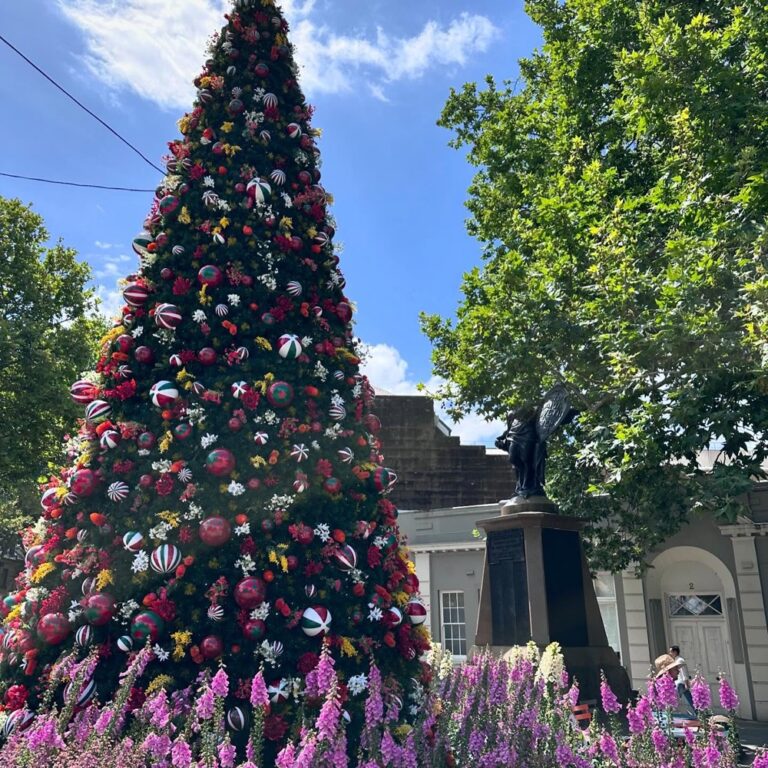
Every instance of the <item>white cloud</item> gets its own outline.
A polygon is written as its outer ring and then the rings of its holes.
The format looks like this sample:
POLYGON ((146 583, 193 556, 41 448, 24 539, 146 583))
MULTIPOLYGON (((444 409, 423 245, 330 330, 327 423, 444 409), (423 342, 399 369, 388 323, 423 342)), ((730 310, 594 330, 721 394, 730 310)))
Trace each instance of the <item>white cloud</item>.
MULTIPOLYGON (((418 382, 410 376, 407 362, 396 348, 387 344, 364 345, 365 353, 362 371, 376 388, 396 395, 421 395, 417 388, 418 382)), ((503 424, 497 421, 489 422, 477 414, 470 414, 456 424, 438 406, 437 411, 440 417, 451 429, 452 434, 459 436, 463 444, 492 446, 494 440, 503 430, 503 424)), ((440 383, 440 379, 434 376, 424 383, 428 390, 434 390, 440 383)))
POLYGON ((121 245, 96 240, 94 243, 95 247, 101 250, 109 250, 122 247, 121 245))
POLYGON ((120 315, 122 307, 125 303, 122 296, 122 292, 116 287, 116 283, 112 283, 114 287, 110 287, 105 284, 96 284, 95 289, 96 295, 100 301, 99 312, 110 320, 120 315))
MULTIPOLYGON (((230 6, 228 0, 186 0, 182 3, 154 0, 58 0, 59 6, 67 18, 83 31, 88 49, 83 62, 92 75, 114 89, 128 89, 166 108, 188 108, 194 93, 191 83, 203 60, 206 41, 212 32, 221 27, 223 14, 230 6)), ((488 17, 464 12, 445 26, 429 20, 419 33, 410 37, 392 37, 379 27, 374 37, 342 35, 313 19, 315 0, 290 0, 282 5, 293 29, 291 36, 302 72, 302 85, 308 93, 337 93, 361 88, 380 100, 386 100, 384 86, 398 80, 418 78, 437 66, 462 66, 474 54, 485 51, 499 33, 488 17)))

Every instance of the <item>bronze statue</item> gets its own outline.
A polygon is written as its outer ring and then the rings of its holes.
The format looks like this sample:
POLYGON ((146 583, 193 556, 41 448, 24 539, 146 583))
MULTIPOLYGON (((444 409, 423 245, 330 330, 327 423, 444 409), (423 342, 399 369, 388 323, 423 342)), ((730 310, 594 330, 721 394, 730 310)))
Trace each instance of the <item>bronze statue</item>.
POLYGON ((564 385, 558 384, 546 393, 541 406, 525 406, 512 411, 507 418, 507 429, 494 441, 497 447, 508 452, 510 461, 517 473, 517 481, 515 491, 515 498, 525 499, 535 496, 546 497, 545 487, 546 441, 562 425, 571 422, 578 412, 571 406, 568 392, 564 385))

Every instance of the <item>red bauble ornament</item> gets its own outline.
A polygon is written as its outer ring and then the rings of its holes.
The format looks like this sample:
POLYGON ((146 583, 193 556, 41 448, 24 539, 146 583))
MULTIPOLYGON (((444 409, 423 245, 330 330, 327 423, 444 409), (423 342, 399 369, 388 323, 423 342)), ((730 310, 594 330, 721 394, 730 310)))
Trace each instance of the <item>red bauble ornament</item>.
POLYGON ((228 426, 231 431, 235 432, 240 431, 243 425, 241 421, 237 417, 233 417, 228 420, 228 426))
POLYGON ((222 655, 224 650, 224 645, 222 640, 220 637, 213 635, 205 636, 199 646, 202 654, 205 659, 210 660, 214 659, 222 655))
POLYGON ((44 642, 50 645, 57 645, 64 641, 70 632, 71 628, 67 619, 63 613, 56 612, 47 614, 39 620, 37 628, 37 634, 44 642))
POLYGON ((200 538, 206 545, 216 547, 220 546, 227 542, 231 536, 231 524, 225 518, 218 516, 213 516, 204 520, 200 523, 199 532, 200 538))
POLYGON ((134 352, 134 357, 140 364, 152 364, 154 361, 154 352, 150 347, 144 346, 138 346, 134 352))
POLYGON ((218 356, 216 351, 210 347, 205 347, 200 350, 198 354, 198 358, 201 363, 205 365, 211 365, 215 364, 218 356))
POLYGON ((234 599, 239 607, 247 610, 251 610, 259 606, 264 602, 266 595, 266 585, 262 579, 255 577, 246 577, 239 582, 236 586, 233 593, 234 599))
POLYGON ((287 566, 289 571, 294 571, 298 568, 299 564, 299 558, 295 555, 290 555, 286 557, 287 562, 287 566))
POLYGON ((245 637, 252 641, 256 642, 262 639, 266 632, 266 625, 263 620, 255 619, 249 619, 243 626, 243 633, 245 637))
POLYGON ((236 461, 234 454, 227 449, 215 449, 209 453, 206 459, 206 469, 215 476, 220 477, 228 476, 235 469, 236 461))
POLYGON ((218 267, 214 265, 206 265, 201 268, 198 273, 198 279, 201 284, 213 287, 220 285, 223 281, 224 277, 222 270, 218 267))
POLYGON ((95 593, 87 597, 84 604, 83 614, 86 621, 95 626, 102 626, 107 624, 112 619, 115 609, 115 601, 113 597, 106 593, 95 593))
POLYGON ((127 353, 133 348, 135 344, 135 340, 131 335, 127 334, 122 334, 115 340, 115 344, 118 350, 123 353, 127 353))
POLYGON ((75 472, 72 477, 70 485, 70 490, 79 497, 86 497, 91 495, 95 490, 97 483, 97 479, 95 473, 89 469, 82 469, 75 472))

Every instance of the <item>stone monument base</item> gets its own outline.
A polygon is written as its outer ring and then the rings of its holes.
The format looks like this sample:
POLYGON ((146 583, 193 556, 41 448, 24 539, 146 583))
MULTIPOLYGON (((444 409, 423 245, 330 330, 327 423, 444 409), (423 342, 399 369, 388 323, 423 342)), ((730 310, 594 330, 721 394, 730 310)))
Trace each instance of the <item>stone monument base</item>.
POLYGON ((476 648, 489 647, 493 653, 504 656, 511 648, 533 641, 542 649, 556 641, 562 649, 567 670, 579 683, 582 700, 599 700, 600 674, 602 670, 619 699, 625 702, 630 698, 630 682, 617 654, 608 644, 591 577, 581 545, 582 520, 556 514, 557 507, 544 497, 502 503, 500 516, 479 521, 478 526, 486 531, 486 553, 475 642, 476 648))

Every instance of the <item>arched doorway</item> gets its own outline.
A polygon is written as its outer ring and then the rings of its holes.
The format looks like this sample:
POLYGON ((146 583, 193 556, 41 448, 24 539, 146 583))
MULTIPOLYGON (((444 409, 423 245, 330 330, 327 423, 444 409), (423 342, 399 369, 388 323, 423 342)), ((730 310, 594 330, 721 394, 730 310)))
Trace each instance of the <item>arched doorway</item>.
POLYGON ((713 696, 713 702, 717 702, 718 676, 724 673, 735 687, 741 699, 740 715, 750 717, 751 705, 745 666, 734 662, 728 612, 735 609, 735 585, 731 573, 722 561, 710 552, 696 547, 682 546, 668 549, 655 558, 646 577, 646 593, 649 600, 654 600, 660 605, 667 645, 678 644, 693 676, 698 670, 708 680, 713 696))

